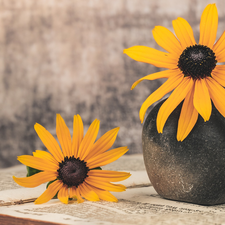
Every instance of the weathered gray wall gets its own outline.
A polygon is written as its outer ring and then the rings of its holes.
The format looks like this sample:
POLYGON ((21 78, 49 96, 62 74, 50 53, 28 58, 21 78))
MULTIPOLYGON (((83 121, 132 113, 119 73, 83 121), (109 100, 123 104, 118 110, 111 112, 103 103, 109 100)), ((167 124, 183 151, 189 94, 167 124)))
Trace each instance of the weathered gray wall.
MULTIPOLYGON (((127 56, 122 54, 123 49, 135 45, 144 45, 158 48, 152 36, 151 30, 157 25, 162 25, 172 29, 172 20, 180 16, 188 20, 193 27, 197 39, 200 16, 205 6, 212 1, 206 0, 112 0, 0 0, 0 121, 0 168, 17 164, 16 155, 29 154, 36 149, 44 149, 33 128, 33 126, 37 121, 53 133, 55 132, 55 113, 60 113, 72 129, 73 114, 81 114, 86 129, 95 118, 101 119, 101 126, 99 135, 117 126, 121 127, 115 146, 128 146, 131 153, 141 152, 141 125, 138 114, 141 105, 148 95, 160 85, 162 81, 146 81, 140 84, 133 91, 129 90, 133 82, 146 75, 159 70, 155 67, 147 64, 135 62, 127 56)), ((217 3, 220 18, 218 37, 225 28, 225 8, 222 0, 213 1, 217 3)))

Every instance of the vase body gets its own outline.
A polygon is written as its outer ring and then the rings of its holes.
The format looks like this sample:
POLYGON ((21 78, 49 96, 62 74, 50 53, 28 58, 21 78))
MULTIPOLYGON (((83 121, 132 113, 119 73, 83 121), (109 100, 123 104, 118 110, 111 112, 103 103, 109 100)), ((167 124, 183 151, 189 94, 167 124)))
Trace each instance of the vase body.
POLYGON ((195 126, 188 136, 181 142, 176 139, 178 121, 181 109, 182 103, 175 109, 169 117, 164 127, 162 135, 158 133, 156 127, 156 119, 158 111, 164 101, 160 101, 149 113, 144 123, 142 135, 143 154, 146 169, 150 180, 157 193, 162 197, 167 199, 187 202, 205 205, 212 205, 225 203, 225 119, 213 105, 211 117, 209 121, 205 122, 200 115, 195 126))

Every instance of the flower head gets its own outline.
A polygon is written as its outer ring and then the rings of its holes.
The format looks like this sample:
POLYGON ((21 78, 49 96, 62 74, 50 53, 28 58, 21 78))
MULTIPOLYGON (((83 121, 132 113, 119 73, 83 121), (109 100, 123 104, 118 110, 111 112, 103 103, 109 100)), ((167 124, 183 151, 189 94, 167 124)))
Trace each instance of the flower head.
POLYGON ((113 129, 107 132, 95 142, 98 133, 100 121, 96 119, 90 126, 85 136, 83 138, 83 123, 81 118, 78 114, 74 116, 73 129, 73 135, 71 139, 70 132, 63 119, 59 114, 57 114, 56 123, 56 134, 61 146, 61 148, 56 140, 44 127, 36 123, 34 127, 38 135, 49 152, 39 150, 33 151, 33 156, 27 155, 18 156, 18 160, 27 166, 41 171, 29 177, 21 178, 13 177, 14 181, 20 185, 26 187, 35 187, 43 183, 51 181, 48 187, 42 195, 36 199, 35 203, 39 204, 47 202, 57 194, 58 199, 64 203, 68 203, 68 198, 76 198, 80 202, 84 202, 83 198, 92 201, 98 201, 99 199, 116 202, 118 200, 108 191, 119 192, 124 191, 126 187, 120 184, 112 184, 111 182, 121 181, 128 178, 131 174, 124 172, 102 170, 99 168, 116 160, 128 151, 127 147, 120 147, 107 151, 113 144, 119 131, 119 127, 113 129))
POLYGON ((179 17, 172 22, 176 36, 166 28, 161 26, 156 26, 153 30, 153 35, 156 42, 168 52, 163 52, 149 47, 141 46, 136 46, 123 50, 126 54, 135 60, 151 64, 158 67, 169 69, 148 75, 138 80, 132 85, 132 89, 143 80, 153 80, 161 78, 169 78, 166 82, 148 97, 142 105, 139 115, 141 122, 143 122, 145 113, 149 106, 160 99, 169 92, 173 91, 169 97, 160 108, 157 117, 157 129, 159 133, 163 133, 163 128, 167 119, 174 109, 183 101, 182 109, 179 117, 177 135, 177 141, 183 141, 188 135, 196 123, 199 113, 206 122, 210 119, 212 107, 211 99, 219 112, 225 117, 225 106, 224 102, 225 96, 225 91, 223 87, 225 84, 225 65, 217 65, 217 63, 225 62, 225 31, 215 44, 218 22, 218 12, 215 4, 208 4, 201 17, 200 28, 200 35, 199 44, 196 43, 191 26, 185 19, 179 17))

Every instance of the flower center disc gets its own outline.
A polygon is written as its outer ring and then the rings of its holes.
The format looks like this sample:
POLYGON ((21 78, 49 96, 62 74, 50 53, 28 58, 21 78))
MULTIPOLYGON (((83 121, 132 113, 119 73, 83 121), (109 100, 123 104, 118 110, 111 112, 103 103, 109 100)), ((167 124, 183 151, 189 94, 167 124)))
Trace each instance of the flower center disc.
POLYGON ((68 185, 70 187, 74 186, 78 187, 85 179, 85 178, 89 176, 87 174, 89 170, 87 166, 86 167, 86 162, 82 161, 78 158, 74 158, 74 156, 70 157, 65 157, 63 161, 59 164, 60 168, 58 169, 58 173, 59 179, 61 179, 62 180, 64 184, 68 185))
POLYGON ((178 63, 178 67, 183 73, 185 77, 190 76, 195 80, 198 79, 202 79, 208 76, 211 76, 211 71, 215 68, 217 61, 215 55, 215 54, 209 47, 202 45, 195 45, 193 46, 187 47, 182 53, 180 56, 178 63))

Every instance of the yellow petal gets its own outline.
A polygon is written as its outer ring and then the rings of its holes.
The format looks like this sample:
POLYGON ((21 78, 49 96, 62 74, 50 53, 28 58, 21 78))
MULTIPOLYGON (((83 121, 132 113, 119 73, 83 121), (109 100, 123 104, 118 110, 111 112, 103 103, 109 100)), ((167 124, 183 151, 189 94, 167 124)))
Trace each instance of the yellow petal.
POLYGON ((44 127, 39 124, 36 123, 34 127, 39 137, 48 150, 54 157, 58 162, 60 162, 64 160, 64 158, 58 143, 55 139, 44 127))
POLYGON ((149 47, 143 46, 134 46, 130 48, 124 50, 125 55, 126 54, 133 59, 137 61, 148 63, 149 63, 157 67, 159 67, 171 69, 177 68, 177 65, 178 59, 173 57, 172 56, 171 54, 163 52, 160 51, 149 47))
POLYGON ((162 26, 157 26, 153 29, 152 34, 153 32, 153 36, 158 45, 165 49, 167 51, 171 53, 174 53, 178 55, 178 56, 181 54, 182 50, 181 46, 179 42, 175 36, 171 31, 166 28, 162 26))
POLYGON ((200 115, 203 117, 204 121, 208 121, 211 115, 212 107, 211 101, 207 85, 205 79, 197 79, 195 82, 194 98, 193 99, 194 106, 200 115))
POLYGON ((196 43, 194 36, 193 31, 191 27, 187 21, 185 19, 178 17, 177 19, 172 22, 174 30, 176 34, 176 35, 180 41, 181 45, 183 50, 190 46, 195 45, 196 43))
POLYGON ((214 79, 220 84, 225 87, 225 65, 217 65, 214 70, 213 69, 211 76, 212 74, 213 79, 214 79))
POLYGON ((74 155, 74 157, 77 157, 78 150, 81 142, 83 138, 83 123, 81 118, 80 115, 76 115, 74 116, 73 125, 73 129, 72 146, 72 155, 74 155))
POLYGON ((201 17, 200 28, 200 35, 199 44, 207 46, 212 49, 216 39, 217 30, 218 26, 218 14, 217 9, 215 4, 208 4, 204 10, 201 17))
POLYGON ((93 190, 99 197, 101 199, 107 201, 114 202, 118 202, 117 198, 114 196, 108 191, 103 190, 95 187, 91 185, 89 185, 93 190))
POLYGON ((53 198, 56 194, 62 187, 63 185, 62 181, 58 180, 56 181, 55 181, 49 185, 47 189, 44 191, 42 195, 38 197, 35 201, 35 204, 41 204, 47 202, 53 198))
POLYGON ((135 82, 133 84, 131 88, 131 90, 135 88, 137 84, 139 84, 141 81, 146 80, 152 80, 164 78, 168 78, 172 76, 174 76, 181 73, 179 69, 175 69, 171 70, 166 70, 154 73, 141 78, 135 82))
POLYGON ((119 147, 103 153, 99 155, 94 157, 87 161, 87 167, 91 169, 98 167, 101 167, 110 163, 116 160, 126 153, 128 150, 128 148, 126 147, 119 147))
POLYGON ((76 188, 75 187, 76 198, 77 196, 78 203, 80 203, 84 202, 84 200, 81 195, 79 188, 80 187, 76 188))
POLYGON ((90 152, 85 159, 87 161, 94 156, 96 156, 106 151, 110 148, 111 148, 115 141, 119 130, 119 127, 117 127, 107 132, 95 142, 90 152))
POLYGON ((225 106, 224 102, 225 96, 225 89, 218 83, 213 79, 207 76, 206 81, 210 96, 215 106, 220 113, 225 117, 225 106))
POLYGON ((63 186, 59 191, 57 196, 60 201, 65 204, 68 204, 68 198, 69 196, 68 189, 67 185, 63 185, 63 186))
POLYGON ((176 74, 174 70, 174 76, 171 77, 164 83, 155 91, 146 99, 142 105, 140 110, 139 115, 141 122, 143 122, 145 114, 148 108, 149 107, 155 102, 159 100, 165 95, 174 89, 181 83, 184 78, 182 77, 184 77, 181 71, 177 70, 176 69, 176 74))
POLYGON ((70 188, 69 191, 69 198, 77 198, 76 195, 75 191, 76 187, 74 186, 70 188))
POLYGON ((220 38, 218 40, 215 44, 212 49, 216 56, 216 60, 219 62, 224 62, 225 60, 225 31, 224 31, 220 38))
POLYGON ((91 189, 89 185, 87 185, 84 181, 80 186, 79 184, 79 189, 82 196, 86 199, 90 201, 98 201, 100 200, 97 194, 91 189))
POLYGON ((88 176, 92 176, 95 177, 96 180, 103 180, 111 182, 118 182, 126 179, 130 177, 131 175, 130 173, 124 172, 113 171, 105 170, 91 170, 88 172, 88 176))
POLYGON ((193 85, 193 81, 191 78, 185 77, 179 85, 172 93, 168 99, 163 103, 158 112, 157 119, 156 124, 157 122, 157 129, 159 133, 161 133, 163 132, 163 128, 167 119, 172 112, 180 103, 186 96, 192 87, 193 85))
POLYGON ((31 188, 36 187, 43 183, 54 180, 57 178, 58 173, 57 172, 53 172, 45 171, 44 172, 40 172, 29 177, 19 178, 13 176, 14 181, 21 186, 31 188))
POLYGON ((63 119, 60 114, 57 114, 56 119, 56 133, 59 141, 61 145, 61 146, 64 156, 71 156, 71 137, 70 132, 63 119))
POLYGON ((178 141, 182 141, 186 138, 193 128, 197 121, 198 117, 198 113, 196 109, 194 107, 193 103, 194 89, 194 85, 193 87, 189 92, 183 103, 179 119, 178 124, 177 139, 178 141))
POLYGON ((79 187, 78 188, 74 187, 71 187, 70 190, 70 198, 72 198, 76 197, 78 202, 79 203, 85 202, 84 201, 81 196, 80 194, 79 187))
POLYGON ((35 157, 44 159, 53 163, 57 165, 58 165, 58 163, 56 159, 49 153, 45 151, 39 150, 35 150, 37 151, 33 152, 33 156, 35 157))
POLYGON ((97 181, 92 177, 87 177, 85 180, 86 184, 87 182, 88 184, 104 190, 116 192, 121 192, 126 190, 126 187, 124 185, 118 184, 112 184, 108 182, 104 181, 101 181, 97 180, 97 181))
POLYGON ((78 155, 77 156, 82 160, 87 156, 93 146, 94 143, 98 134, 100 123, 100 121, 96 119, 95 119, 90 126, 86 134, 81 143, 78 151, 78 155))
POLYGON ((57 171, 59 167, 59 165, 56 165, 56 164, 41 158, 33 157, 35 156, 25 155, 21 155, 23 156, 18 156, 18 161, 19 161, 23 164, 30 167, 40 170, 55 171, 57 171))

